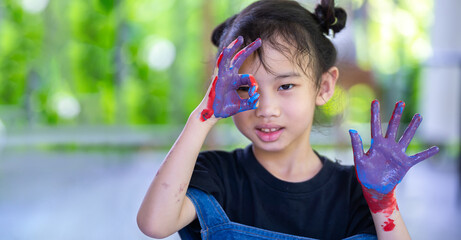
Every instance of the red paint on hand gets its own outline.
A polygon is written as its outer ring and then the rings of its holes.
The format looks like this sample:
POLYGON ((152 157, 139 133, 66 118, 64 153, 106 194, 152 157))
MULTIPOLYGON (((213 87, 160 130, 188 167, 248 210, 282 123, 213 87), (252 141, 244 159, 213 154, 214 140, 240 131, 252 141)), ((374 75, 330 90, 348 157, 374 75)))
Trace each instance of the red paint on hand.
POLYGON ((210 118, 214 114, 213 105, 214 100, 216 96, 216 92, 215 90, 218 77, 217 75, 213 81, 212 87, 210 90, 208 98, 207 107, 207 108, 202 111, 201 114, 201 118, 200 118, 202 122, 205 121, 210 118))
POLYGON ((250 78, 251 86, 255 86, 255 88, 254 92, 257 92, 259 88, 259 86, 256 81, 254 77, 251 75, 248 77, 250 78))
POLYGON ((383 212, 388 219, 381 226, 384 231, 391 231, 395 228, 394 219, 389 218, 395 210, 398 210, 398 206, 396 200, 394 192, 395 188, 390 192, 386 194, 380 193, 373 189, 368 189, 362 185, 363 194, 368 204, 370 211, 374 213, 383 212))
POLYGON ((390 216, 394 210, 394 209, 398 209, 398 208, 394 192, 394 190, 386 194, 379 193, 379 192, 373 189, 369 189, 365 187, 362 186, 363 194, 366 200, 371 211, 374 213, 382 212, 390 216))
POLYGON ((219 68, 220 63, 223 57, 223 52, 221 52, 220 56, 218 58, 217 62, 216 67, 219 68))

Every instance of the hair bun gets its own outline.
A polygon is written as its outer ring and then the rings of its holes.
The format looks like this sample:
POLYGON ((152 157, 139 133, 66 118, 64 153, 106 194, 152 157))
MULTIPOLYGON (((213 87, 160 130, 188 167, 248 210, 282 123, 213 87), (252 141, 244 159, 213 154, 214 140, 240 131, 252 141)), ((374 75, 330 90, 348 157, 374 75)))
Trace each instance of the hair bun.
POLYGON ((225 21, 216 27, 213 31, 211 37, 212 44, 219 48, 220 40, 224 32, 234 21, 237 16, 237 14, 229 18, 225 21))
POLYGON ((318 22, 320 26, 321 31, 326 34, 330 34, 330 28, 334 34, 339 32, 346 26, 347 15, 346 11, 342 8, 335 8, 319 4, 315 9, 314 16, 318 22))

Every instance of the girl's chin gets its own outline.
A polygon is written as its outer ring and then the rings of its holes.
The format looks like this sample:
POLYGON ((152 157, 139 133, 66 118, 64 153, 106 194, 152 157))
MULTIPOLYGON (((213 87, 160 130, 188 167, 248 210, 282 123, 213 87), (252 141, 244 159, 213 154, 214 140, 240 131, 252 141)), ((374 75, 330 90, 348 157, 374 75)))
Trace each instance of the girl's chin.
POLYGON ((256 151, 273 152, 278 152, 282 151, 285 147, 281 142, 282 141, 266 142, 261 141, 258 139, 260 141, 252 141, 253 145, 253 147, 256 151))

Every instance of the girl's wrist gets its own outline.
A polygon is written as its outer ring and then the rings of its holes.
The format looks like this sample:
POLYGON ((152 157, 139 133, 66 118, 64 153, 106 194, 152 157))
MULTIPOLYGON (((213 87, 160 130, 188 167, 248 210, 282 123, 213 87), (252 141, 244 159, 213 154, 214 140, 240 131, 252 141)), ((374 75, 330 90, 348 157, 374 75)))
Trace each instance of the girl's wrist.
POLYGON ((396 226, 403 224, 403 220, 400 224, 401 219, 400 218, 399 210, 395 196, 395 188, 389 192, 385 194, 379 192, 374 189, 367 188, 362 185, 362 189, 364 197, 366 201, 373 216, 374 221, 378 231, 390 232, 393 231, 396 226))
POLYGON ((217 118, 213 115, 209 118, 204 121, 202 120, 201 116, 203 109, 200 107, 198 107, 191 113, 188 119, 188 122, 195 122, 193 123, 210 129, 216 124, 219 119, 217 118))
POLYGON ((377 191, 373 189, 368 188, 362 185, 362 189, 364 197, 372 213, 377 213, 381 212, 387 215, 391 215, 393 211, 397 209, 398 211, 398 207, 397 202, 395 196, 395 188, 393 189, 388 193, 384 194, 377 191))

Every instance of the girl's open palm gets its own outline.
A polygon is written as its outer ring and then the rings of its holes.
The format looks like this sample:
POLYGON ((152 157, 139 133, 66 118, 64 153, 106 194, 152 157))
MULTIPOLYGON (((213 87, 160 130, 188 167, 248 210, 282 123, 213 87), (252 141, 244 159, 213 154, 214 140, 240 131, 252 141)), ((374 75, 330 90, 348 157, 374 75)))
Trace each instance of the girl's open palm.
POLYGON ((389 122, 388 128, 385 136, 382 135, 380 118, 379 113, 379 101, 373 100, 371 108, 371 146, 366 154, 363 150, 362 140, 356 130, 350 130, 355 165, 357 172, 357 176, 362 185, 368 189, 372 189, 382 194, 387 194, 392 191, 395 187, 403 178, 408 170, 416 164, 436 154, 440 150, 434 146, 412 156, 408 156, 405 152, 418 127, 421 122, 422 118, 419 114, 415 114, 409 125, 398 142, 395 141, 397 131, 405 104, 401 101, 396 103, 393 114, 389 122))

